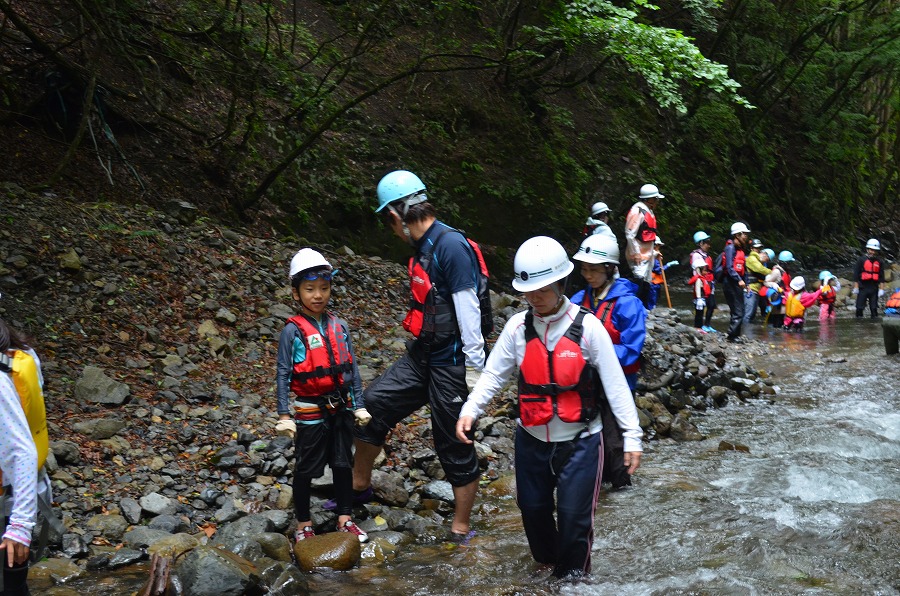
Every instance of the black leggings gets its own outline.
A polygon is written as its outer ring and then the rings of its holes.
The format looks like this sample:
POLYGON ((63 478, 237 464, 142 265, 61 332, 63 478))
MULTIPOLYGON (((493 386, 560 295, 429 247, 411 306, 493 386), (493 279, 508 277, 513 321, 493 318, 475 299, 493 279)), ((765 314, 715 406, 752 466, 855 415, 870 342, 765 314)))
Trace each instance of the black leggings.
MULTIPOLYGON (((348 468, 336 468, 332 470, 334 483, 335 499, 337 504, 336 513, 340 515, 351 515, 353 494, 352 489, 352 470, 348 468)), ((293 495, 295 516, 298 521, 311 520, 310 506, 311 490, 311 478, 299 476, 295 474, 293 484, 293 495)))

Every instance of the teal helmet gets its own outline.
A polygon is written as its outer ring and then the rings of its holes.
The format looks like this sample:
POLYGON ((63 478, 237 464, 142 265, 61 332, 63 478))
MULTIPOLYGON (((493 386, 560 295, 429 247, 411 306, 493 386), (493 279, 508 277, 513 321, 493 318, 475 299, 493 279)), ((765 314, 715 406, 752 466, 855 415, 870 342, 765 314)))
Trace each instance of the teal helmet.
POLYGON ((778 262, 790 262, 794 261, 794 257, 791 251, 783 250, 778 255, 778 262))
POLYGON ((819 276, 819 280, 823 282, 835 277, 831 272, 827 270, 824 270, 820 272, 819 276))
POLYGON ((767 255, 769 261, 774 261, 775 257, 775 251, 770 248, 766 248, 761 251, 767 255))
MULTIPOLYGON (((378 206, 375 211, 379 212, 391 203, 423 192, 426 188, 422 181, 414 174, 408 171, 402 170, 398 170, 385 175, 380 181, 377 186, 377 190, 378 206)), ((411 199, 407 202, 407 206, 427 201, 423 194, 414 201, 411 199)))
POLYGON ((696 245, 701 241, 710 240, 710 235, 703 231, 697 231, 693 236, 693 240, 696 245))

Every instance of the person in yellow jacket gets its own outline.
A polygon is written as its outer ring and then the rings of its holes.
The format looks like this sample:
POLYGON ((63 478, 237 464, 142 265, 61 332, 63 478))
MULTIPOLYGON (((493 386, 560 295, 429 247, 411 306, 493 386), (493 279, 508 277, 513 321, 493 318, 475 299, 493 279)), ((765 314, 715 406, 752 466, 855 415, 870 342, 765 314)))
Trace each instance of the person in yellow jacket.
POLYGON ((757 307, 760 299, 760 290, 765 281, 767 275, 771 274, 771 269, 765 266, 768 259, 766 253, 762 252, 763 244, 759 239, 752 239, 750 247, 750 251, 747 255, 745 261, 745 267, 747 272, 748 286, 749 291, 744 294, 745 306, 743 324, 746 326, 755 319, 757 307))
POLYGON ((805 320, 805 310, 816 302, 821 294, 821 289, 811 293, 804 291, 806 284, 805 279, 801 276, 796 276, 791 281, 789 285, 789 290, 785 293, 784 302, 784 318, 783 329, 789 331, 802 331, 805 320))

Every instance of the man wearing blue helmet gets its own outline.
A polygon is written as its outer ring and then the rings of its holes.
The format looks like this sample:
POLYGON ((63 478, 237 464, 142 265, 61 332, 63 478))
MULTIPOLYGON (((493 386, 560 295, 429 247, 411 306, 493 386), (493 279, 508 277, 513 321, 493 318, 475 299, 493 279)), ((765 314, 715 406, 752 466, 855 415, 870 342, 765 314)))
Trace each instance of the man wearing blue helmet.
POLYGON ((451 528, 455 541, 465 541, 470 532, 469 519, 477 488, 480 472, 474 446, 456 439, 455 426, 462 406, 485 364, 485 336, 492 324, 489 303, 485 305, 487 271, 477 246, 458 231, 437 220, 435 209, 428 201, 425 185, 415 174, 400 169, 384 176, 377 186, 378 206, 375 211, 383 216, 384 223, 399 237, 415 247, 415 256, 410 259, 410 307, 402 325, 417 338, 408 344, 407 352, 364 391, 364 402, 372 418, 370 423, 356 428, 353 482, 357 502, 364 502, 372 496, 371 479, 373 466, 387 435, 393 427, 422 406, 430 406, 435 450, 454 492, 455 514, 451 528))

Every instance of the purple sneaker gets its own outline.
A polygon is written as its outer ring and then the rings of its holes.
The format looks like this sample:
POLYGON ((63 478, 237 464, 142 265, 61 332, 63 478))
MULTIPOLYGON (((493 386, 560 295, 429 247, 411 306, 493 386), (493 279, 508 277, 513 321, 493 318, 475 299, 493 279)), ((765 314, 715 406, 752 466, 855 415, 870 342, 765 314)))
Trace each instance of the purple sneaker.
MULTIPOLYGON (((355 506, 363 505, 374 499, 374 492, 371 486, 362 491, 353 491, 352 505, 355 506)), ((323 509, 329 511, 334 511, 337 507, 336 499, 329 499, 322 505, 323 509)))

